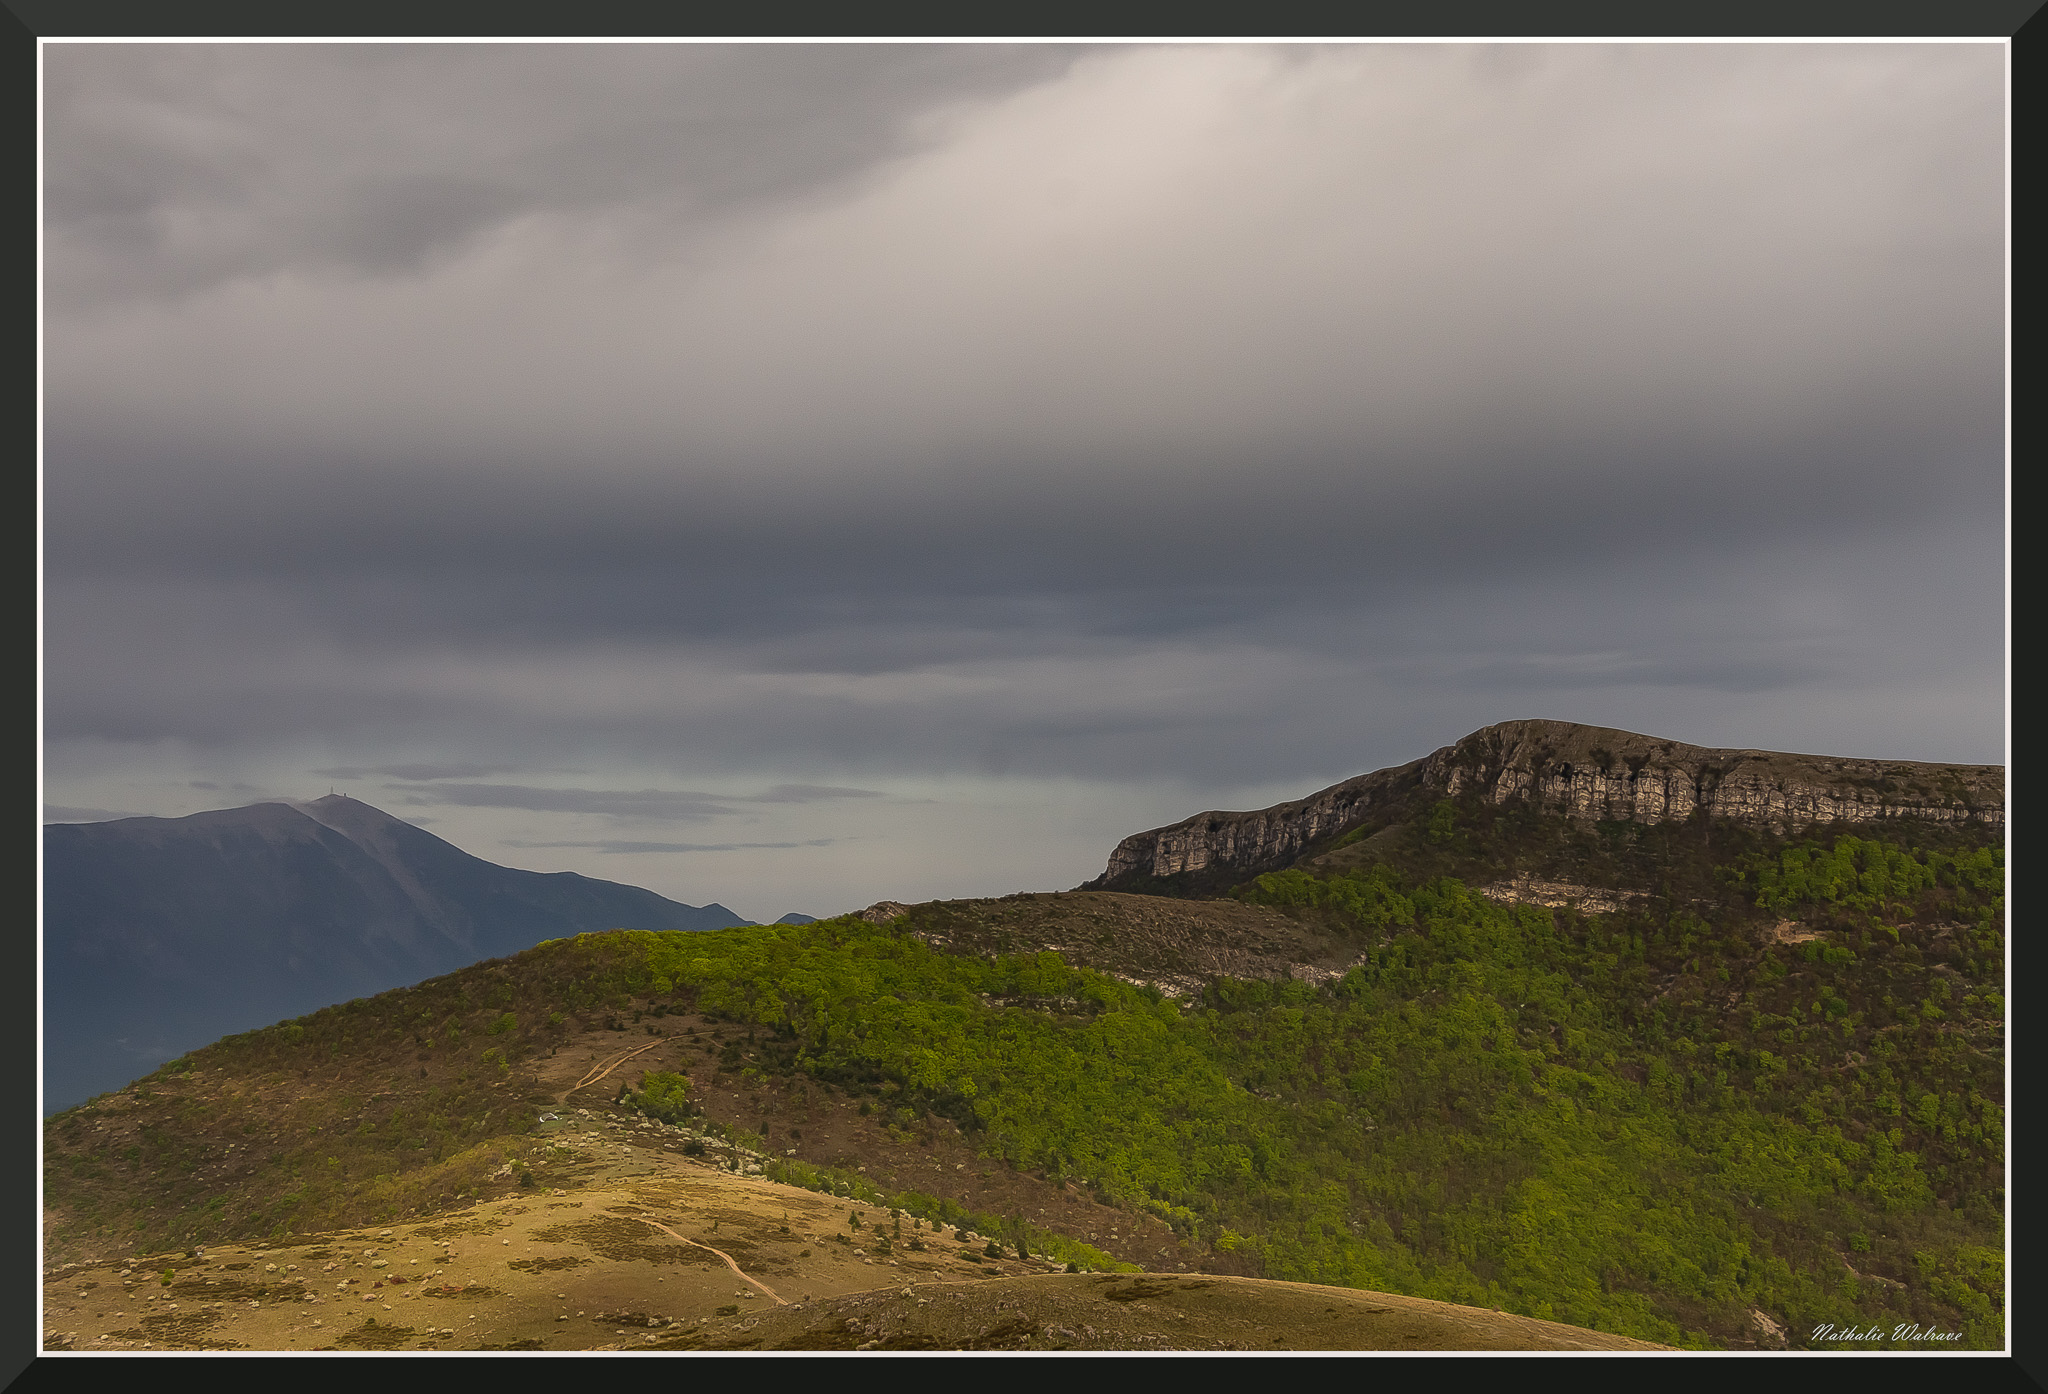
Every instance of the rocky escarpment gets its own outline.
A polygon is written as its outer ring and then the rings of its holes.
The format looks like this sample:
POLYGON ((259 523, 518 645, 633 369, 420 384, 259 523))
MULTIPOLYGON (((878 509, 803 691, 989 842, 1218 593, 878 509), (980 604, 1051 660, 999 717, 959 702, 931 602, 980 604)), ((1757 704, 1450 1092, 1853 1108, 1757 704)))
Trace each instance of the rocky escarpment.
POLYGON ((1207 812, 1173 825, 1124 838, 1112 852, 1106 871, 1087 887, 1107 886, 1131 877, 1164 878, 1219 867, 1257 871, 1284 866, 1298 857, 1312 843, 1359 822, 1420 786, 1425 760, 1357 777, 1307 797, 1250 813, 1207 812))
POLYGON ((1299 800, 1245 813, 1211 812, 1123 839, 1092 887, 1226 869, 1247 875, 1288 865, 1318 841, 1359 824, 1396 801, 1420 792, 1446 797, 1474 795, 1496 805, 1515 803, 1573 818, 1657 823, 1702 813, 1780 832, 1821 823, 1909 818, 2003 826, 2006 776, 2002 766, 1929 764, 1698 747, 1624 731, 1555 721, 1527 720, 1492 725, 1408 765, 1360 776, 1299 800))

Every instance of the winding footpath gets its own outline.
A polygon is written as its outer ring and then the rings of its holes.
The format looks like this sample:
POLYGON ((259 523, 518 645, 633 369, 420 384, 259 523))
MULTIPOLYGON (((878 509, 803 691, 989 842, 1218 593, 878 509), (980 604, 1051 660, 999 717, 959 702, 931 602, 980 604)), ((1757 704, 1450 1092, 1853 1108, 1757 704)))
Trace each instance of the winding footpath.
POLYGON ((713 1247, 685 1237, 660 1222, 641 1216, 634 1216, 683 1243, 716 1255, 740 1278, 766 1295, 779 1305, 791 1305, 763 1283, 748 1274, 726 1253, 713 1247))
POLYGON ((581 1079, 556 1098, 557 1105, 564 1104, 569 1096, 578 1090, 596 1082, 629 1059, 667 1043, 671 1038, 661 1038, 647 1044, 611 1057, 595 1066, 581 1079))

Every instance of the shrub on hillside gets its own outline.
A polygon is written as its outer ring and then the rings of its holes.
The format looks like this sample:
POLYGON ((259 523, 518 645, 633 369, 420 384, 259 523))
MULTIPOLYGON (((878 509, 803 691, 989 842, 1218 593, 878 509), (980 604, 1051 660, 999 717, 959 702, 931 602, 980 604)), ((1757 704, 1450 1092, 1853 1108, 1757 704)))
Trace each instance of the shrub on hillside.
POLYGON ((639 1090, 626 1090, 623 1101, 627 1107, 659 1121, 678 1123, 693 1115, 694 1107, 689 1098, 690 1083, 687 1076, 675 1072, 651 1071, 643 1075, 639 1090))

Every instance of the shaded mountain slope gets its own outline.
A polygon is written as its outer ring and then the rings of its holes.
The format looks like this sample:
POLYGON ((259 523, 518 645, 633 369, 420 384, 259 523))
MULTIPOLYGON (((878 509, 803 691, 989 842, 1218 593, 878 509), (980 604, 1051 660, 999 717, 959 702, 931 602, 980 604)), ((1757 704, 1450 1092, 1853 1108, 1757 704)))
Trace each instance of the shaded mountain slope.
POLYGON ((305 803, 266 803, 173 819, 141 818, 44 828, 45 1106, 54 1109, 125 1082, 184 1050, 217 1037, 517 951, 549 938, 611 928, 707 929, 748 923, 722 906, 690 907, 645 890, 568 873, 540 873, 497 866, 357 800, 333 796, 305 803))

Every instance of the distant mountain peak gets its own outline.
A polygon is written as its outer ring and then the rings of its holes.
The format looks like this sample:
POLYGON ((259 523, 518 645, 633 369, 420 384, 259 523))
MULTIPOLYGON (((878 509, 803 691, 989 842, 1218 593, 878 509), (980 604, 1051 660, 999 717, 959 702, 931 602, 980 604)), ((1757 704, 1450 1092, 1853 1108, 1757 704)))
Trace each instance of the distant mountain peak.
POLYGON ((403 828, 430 837, 434 835, 377 807, 346 795, 333 794, 310 800, 282 800, 286 805, 319 823, 351 837, 387 835, 403 828))
POLYGON ((543 940, 616 929, 714 929, 751 923, 720 905, 689 906, 643 889, 565 872, 546 873, 499 866, 360 800, 336 793, 309 800, 282 799, 184 816, 44 826, 45 1104, 57 1109, 137 1076, 191 1045, 524 950, 543 940))

